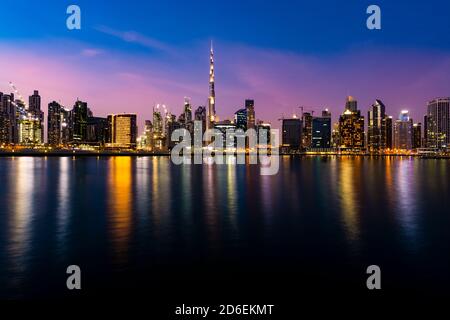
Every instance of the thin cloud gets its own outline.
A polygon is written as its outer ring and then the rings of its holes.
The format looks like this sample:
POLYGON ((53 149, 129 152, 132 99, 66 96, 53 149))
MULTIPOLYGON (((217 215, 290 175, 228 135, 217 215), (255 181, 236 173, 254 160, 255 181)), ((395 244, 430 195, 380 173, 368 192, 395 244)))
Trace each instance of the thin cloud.
POLYGON ((130 43, 134 43, 149 49, 161 51, 169 54, 174 55, 175 54, 175 50, 161 41, 151 38, 135 31, 122 31, 116 30, 106 26, 98 26, 94 29, 105 34, 113 36, 122 40, 130 43))
POLYGON ((85 49, 84 48, 81 52, 81 55, 87 57, 95 57, 103 53, 102 52, 102 51, 97 49, 89 48, 85 49))

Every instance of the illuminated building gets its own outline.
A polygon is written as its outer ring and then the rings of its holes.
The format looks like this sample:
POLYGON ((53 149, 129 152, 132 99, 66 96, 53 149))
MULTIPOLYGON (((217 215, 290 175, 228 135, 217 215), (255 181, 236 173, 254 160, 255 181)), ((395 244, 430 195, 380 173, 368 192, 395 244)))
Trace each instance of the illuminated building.
POLYGON ((312 139, 311 148, 331 148, 331 114, 328 110, 324 110, 321 117, 314 117, 312 121, 312 139))
POLYGON ((102 146, 109 142, 109 127, 107 118, 95 117, 89 117, 87 123, 87 130, 86 141, 88 144, 102 146))
POLYGON ((24 145, 34 145, 42 143, 41 137, 42 137, 41 127, 41 122, 39 119, 28 117, 30 118, 20 119, 19 122, 19 144, 24 145))
POLYGON ((17 143, 16 108, 14 101, 14 94, 11 93, 10 95, 1 94, 0 97, 0 143, 5 144, 17 143))
POLYGON ((153 125, 151 121, 149 120, 145 120, 145 134, 144 132, 145 138, 145 143, 143 147, 146 149, 151 150, 153 146, 153 125))
POLYGON ((258 144, 261 146, 270 145, 271 141, 271 127, 270 123, 265 123, 262 121, 258 121, 257 128, 258 140, 258 144), (266 140, 267 141, 263 141, 261 140, 264 135, 266 140))
POLYGON ((200 106, 196 109, 195 114, 195 121, 200 121, 201 123, 201 134, 200 132, 196 132, 196 130, 199 130, 199 128, 195 129, 194 127, 194 133, 195 135, 203 137, 204 132, 206 131, 207 121, 207 114, 206 107, 204 106, 200 106))
POLYGON ((282 144, 283 150, 288 151, 296 151, 300 150, 302 138, 302 121, 295 117, 290 119, 282 119, 282 144))
POLYGON ((214 127, 214 123, 217 121, 215 103, 215 81, 214 60, 214 55, 212 43, 211 41, 210 56, 210 61, 209 82, 209 88, 208 109, 208 125, 209 129, 214 127))
POLYGON ((308 112, 304 112, 302 117, 303 121, 303 123, 302 121, 303 126, 302 145, 304 149, 307 149, 311 147, 312 143, 312 133, 313 129, 312 126, 313 118, 312 114, 308 112))
POLYGON ((245 101, 245 106, 247 118, 247 122, 246 127, 248 129, 255 129, 255 117, 254 100, 250 100, 248 99, 246 100, 245 101))
POLYGON ((43 126, 44 122, 44 113, 41 109, 41 98, 39 94, 38 90, 34 90, 33 95, 29 96, 29 107, 28 111, 33 119, 37 119, 39 122, 41 136, 39 140, 42 142, 44 141, 44 130, 43 126))
POLYGON ((110 146, 116 148, 127 148, 127 149, 136 147, 137 131, 137 118, 136 114, 120 114, 114 115, 108 115, 108 120, 110 135, 110 146))
POLYGON ((422 144, 422 132, 421 127, 422 129, 422 124, 420 123, 417 123, 413 124, 413 135, 412 148, 415 149, 421 148, 422 144))
POLYGON ((228 120, 223 120, 225 121, 218 122, 214 125, 214 129, 218 130, 221 133, 222 137, 222 145, 217 145, 217 143, 216 142, 215 147, 221 148, 221 147, 225 149, 228 148, 233 148, 236 146, 236 142, 237 142, 235 137, 236 135, 235 130, 236 132, 236 125, 230 121, 228 120))
POLYGON ((153 140, 152 138, 153 143, 152 148, 154 149, 158 149, 160 150, 164 148, 165 144, 164 133, 164 129, 163 118, 160 109, 158 104, 155 111, 155 107, 153 110, 153 140))
POLYGON ((363 151, 365 146, 364 123, 364 118, 361 114, 359 110, 357 110, 357 101, 351 97, 347 97, 346 108, 344 112, 339 119, 339 133, 340 139, 339 148, 344 151, 359 152, 363 151))
POLYGON ((345 110, 350 110, 352 112, 356 112, 357 110, 357 100, 356 100, 351 96, 347 96, 345 107, 345 110))
POLYGON ((241 129, 244 131, 248 130, 247 129, 247 109, 243 108, 244 109, 240 109, 234 113, 234 122, 236 126, 237 129, 241 129))
POLYGON ((393 148, 393 121, 392 116, 386 116, 385 121, 385 132, 386 142, 386 149, 392 150, 393 148))
POLYGON ((443 149, 448 147, 450 142, 450 98, 436 98, 436 99, 429 101, 427 107, 427 113, 426 120, 425 124, 426 128, 425 134, 427 147, 432 148, 443 149))
POLYGON ((399 119, 395 121, 394 126, 394 149, 399 150, 412 150, 413 132, 413 123, 412 119, 410 119, 408 110, 403 110, 400 114, 399 119))
POLYGON ((49 145, 53 146, 62 145, 62 134, 64 117, 62 112, 63 108, 58 102, 54 101, 48 104, 47 127, 47 141, 49 145))
POLYGON ((75 103, 73 108, 71 112, 71 116, 72 138, 72 142, 75 144, 81 144, 87 142, 87 123, 89 115, 89 111, 86 102, 79 101, 78 99, 75 103))
POLYGON ((382 101, 377 99, 372 105, 368 113, 368 148, 370 152, 378 152, 382 151, 386 149, 386 119, 385 106, 382 101))

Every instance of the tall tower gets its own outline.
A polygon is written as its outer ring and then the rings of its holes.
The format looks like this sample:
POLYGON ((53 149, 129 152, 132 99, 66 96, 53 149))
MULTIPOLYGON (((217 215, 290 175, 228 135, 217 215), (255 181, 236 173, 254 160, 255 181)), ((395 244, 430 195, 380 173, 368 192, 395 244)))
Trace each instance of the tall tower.
POLYGON ((209 128, 213 128, 214 124, 216 121, 215 99, 215 84, 214 61, 214 57, 213 44, 211 40, 210 57, 210 61, 209 82, 209 88, 208 109, 208 117, 209 128))

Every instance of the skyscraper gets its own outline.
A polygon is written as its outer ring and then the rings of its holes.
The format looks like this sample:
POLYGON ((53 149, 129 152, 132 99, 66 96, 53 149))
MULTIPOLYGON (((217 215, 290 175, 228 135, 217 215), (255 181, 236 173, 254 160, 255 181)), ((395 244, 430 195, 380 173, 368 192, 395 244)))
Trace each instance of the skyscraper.
POLYGON ((408 110, 403 110, 400 114, 399 119, 395 121, 394 126, 394 148, 398 150, 411 150, 413 145, 413 123, 412 119, 410 119, 408 110))
POLYGON ((73 143, 78 144, 87 142, 87 129, 88 113, 88 108, 87 103, 77 100, 75 103, 73 108, 71 112, 71 117, 72 133, 73 143))
POLYGON ((54 146, 60 145, 62 141, 62 123, 63 119, 61 111, 63 108, 58 102, 54 101, 48 104, 47 127, 47 141, 49 145, 54 146))
POLYGON ((16 117, 16 107, 14 101, 14 95, 12 92, 10 95, 3 94, 1 95, 0 112, 0 143, 6 144, 17 143, 16 117))
POLYGON ((44 142, 44 130, 43 126, 44 122, 44 113, 41 109, 41 98, 39 94, 38 90, 34 90, 33 95, 29 96, 29 107, 28 111, 29 111, 31 117, 39 121, 39 129, 41 133, 40 142, 44 142))
POLYGON ((282 119, 282 148, 288 151, 300 150, 302 138, 302 121, 296 117, 289 119, 282 119))
POLYGON ((234 116, 234 120, 237 129, 241 129, 244 131, 248 130, 247 129, 247 110, 246 108, 242 108, 235 112, 234 116))
POLYGON ((364 128, 364 118, 361 114, 359 110, 357 110, 357 101, 352 98, 348 96, 344 113, 340 116, 339 121, 339 135, 340 139, 339 148, 350 151, 354 151, 358 152, 364 150, 365 143, 364 128))
POLYGON ((420 123, 414 123, 413 126, 413 135, 412 148, 415 149, 421 148, 422 144, 422 124, 420 123))
POLYGON ((368 113, 368 148, 370 152, 378 152, 383 151, 386 147, 386 119, 385 106, 382 101, 377 99, 372 105, 368 113))
POLYGON ((214 127, 214 124, 216 121, 215 96, 215 82, 214 61, 214 54, 212 42, 211 41, 210 56, 210 61, 209 82, 209 88, 208 109, 208 126, 210 129, 214 127))
POLYGON ((115 148, 136 148, 137 132, 137 118, 136 114, 113 114, 108 116, 108 120, 110 136, 111 146, 115 148))
POLYGON ((426 132, 426 139, 427 147, 432 148, 442 149, 448 147, 450 143, 450 98, 436 98, 436 99, 429 101, 427 107, 426 132))
POLYGON ((393 120, 392 116, 386 116, 385 121, 385 132, 386 140, 386 149, 392 150, 393 148, 393 120))
POLYGON ((245 99, 245 107, 247 115, 247 126, 246 124, 247 129, 255 129, 255 115, 254 104, 254 100, 247 99, 246 101, 245 99))
POLYGON ((314 117, 312 121, 312 141, 311 148, 331 148, 331 114, 328 110, 324 110, 321 117, 314 117))
POLYGON ((106 118, 98 117, 89 117, 87 121, 86 138, 86 142, 92 145, 103 146, 109 141, 108 135, 110 135, 108 122, 106 118))
POLYGON ((302 136, 302 147, 305 149, 310 148, 312 144, 312 138, 313 122, 313 118, 312 114, 308 112, 304 112, 302 116, 303 133, 302 136))

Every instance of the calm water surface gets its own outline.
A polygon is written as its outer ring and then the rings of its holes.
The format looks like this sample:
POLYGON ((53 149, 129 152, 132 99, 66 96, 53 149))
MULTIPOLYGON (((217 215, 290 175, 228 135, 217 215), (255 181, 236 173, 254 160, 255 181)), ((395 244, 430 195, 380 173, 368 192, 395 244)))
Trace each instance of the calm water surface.
POLYGON ((450 220, 450 162, 445 160, 426 160, 407 158, 329 158, 312 157, 298 158, 282 157, 278 175, 261 177, 258 166, 225 165, 219 166, 174 166, 168 157, 40 158, 0 158, 0 298, 60 297, 67 294, 65 268, 72 263, 82 268, 84 294, 121 289, 123 293, 153 284, 159 288, 182 279, 191 285, 194 277, 200 286, 225 279, 248 279, 249 283, 260 283, 263 276, 265 282, 274 286, 288 278, 294 282, 360 289, 365 285, 365 268, 371 264, 378 264, 383 270, 383 288, 438 292, 449 286, 450 220))

